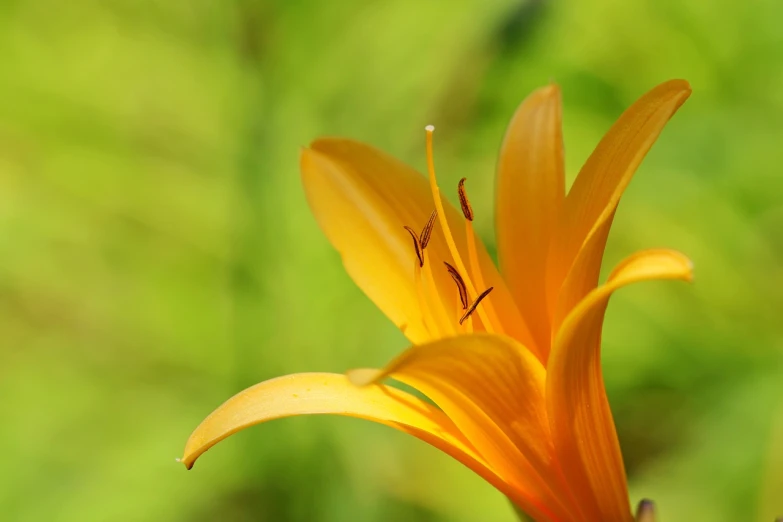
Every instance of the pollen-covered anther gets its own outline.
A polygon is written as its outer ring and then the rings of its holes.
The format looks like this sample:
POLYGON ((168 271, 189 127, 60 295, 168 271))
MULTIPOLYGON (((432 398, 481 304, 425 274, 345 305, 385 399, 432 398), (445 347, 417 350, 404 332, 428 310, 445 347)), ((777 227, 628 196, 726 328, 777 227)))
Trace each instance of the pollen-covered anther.
POLYGON ((463 310, 467 309, 469 304, 468 299, 467 289, 464 281, 462 277, 456 269, 452 265, 447 262, 443 262, 452 278, 458 287, 459 295, 463 310))
POLYGON ((473 221, 474 217, 474 214, 466 193, 465 185, 466 178, 462 178, 458 184, 458 195, 460 203, 461 208, 464 216, 468 221, 473 221))
POLYGON ((416 233, 412 228, 408 226, 404 226, 404 229, 411 235, 413 242, 415 251, 420 267, 424 267, 424 263, 423 252, 421 246, 419 237, 416 233))
POLYGON ((419 241, 422 251, 426 248, 430 240, 432 232, 434 228, 435 221, 437 217, 437 210, 433 210, 433 211, 423 229, 420 236, 419 241))
POLYGON ((414 245, 415 252, 421 268, 424 266, 424 251, 430 241, 432 233, 437 216, 437 210, 434 210, 430 216, 427 222, 419 235, 409 226, 402 227, 411 235, 414 245))
POLYGON ((465 320, 473 313, 484 298, 492 291, 494 287, 490 287, 480 294, 473 303, 459 320, 459 324, 462 325, 465 320))

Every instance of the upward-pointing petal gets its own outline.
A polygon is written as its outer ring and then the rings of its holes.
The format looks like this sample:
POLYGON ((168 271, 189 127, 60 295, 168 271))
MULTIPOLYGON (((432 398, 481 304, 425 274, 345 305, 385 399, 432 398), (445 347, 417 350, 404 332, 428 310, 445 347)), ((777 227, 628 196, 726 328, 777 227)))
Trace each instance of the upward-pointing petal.
MULTIPOLYGON (((437 337, 425 327, 419 306, 413 268, 416 259, 409 234, 402 227, 407 225, 419 230, 426 224, 435 206, 427 179, 410 167, 373 147, 349 139, 325 138, 314 141, 301 155, 301 172, 307 200, 318 222, 328 239, 340 253, 346 270, 356 283, 368 296, 405 334, 414 343, 422 343, 437 337)), ((505 325, 511 330, 507 334, 523 340, 528 334, 503 280, 480 242, 476 252, 486 285, 495 287, 492 297, 505 325)), ((430 259, 439 267, 432 270, 435 287, 447 303, 455 303, 456 287, 441 262, 452 260, 440 223, 434 227, 427 249, 430 259)), ((438 220, 447 219, 457 247, 463 253, 468 251, 463 215, 444 199, 444 215, 437 215, 438 220)))
POLYGON ((632 522, 632 517, 627 490, 625 472, 612 416, 605 391, 600 362, 600 342, 603 319, 610 296, 617 289, 634 282, 653 279, 674 279, 691 280, 692 264, 683 254, 668 250, 650 250, 638 253, 626 259, 614 270, 606 284, 595 289, 577 305, 563 323, 554 343, 547 368, 546 397, 554 442, 558 459, 569 471, 569 477, 582 505, 595 505, 601 514, 600 520, 632 522))
POLYGON ((661 132, 667 122, 691 94, 690 84, 683 80, 672 80, 658 86, 647 93, 625 111, 601 141, 580 172, 564 202, 557 231, 550 254, 550 267, 547 277, 550 313, 558 306, 558 294, 580 251, 587 246, 592 235, 603 234, 590 245, 590 255, 581 256, 580 280, 572 278, 566 298, 569 302, 565 307, 572 306, 597 284, 600 265, 611 219, 622 195, 635 171, 661 132))
POLYGON ((596 287, 604 250, 614 217, 614 212, 608 218, 604 220, 596 230, 591 233, 578 253, 560 289, 552 317, 552 332, 557 332, 565 318, 580 301, 591 291, 596 287))
POLYGON ((369 173, 362 168, 369 162, 356 153, 356 166, 336 161, 332 152, 325 145, 342 150, 351 147, 367 154, 361 146, 339 140, 323 140, 315 143, 312 149, 303 149, 301 155, 301 173, 306 196, 314 215, 328 239, 340 253, 347 272, 372 301, 401 329, 412 342, 425 342, 430 335, 423 323, 413 277, 415 254, 404 226, 411 226, 417 230, 426 222, 433 206, 425 183, 416 179, 417 174, 399 164, 388 161, 382 174, 376 171, 369 173))
POLYGON ((556 227, 560 207, 564 197, 564 169, 560 90, 555 84, 534 91, 522 102, 508 127, 499 156, 496 193, 496 223, 500 265, 511 292, 534 337, 544 353, 548 352, 550 333, 548 310, 542 303, 546 303, 545 275, 550 241, 556 227))

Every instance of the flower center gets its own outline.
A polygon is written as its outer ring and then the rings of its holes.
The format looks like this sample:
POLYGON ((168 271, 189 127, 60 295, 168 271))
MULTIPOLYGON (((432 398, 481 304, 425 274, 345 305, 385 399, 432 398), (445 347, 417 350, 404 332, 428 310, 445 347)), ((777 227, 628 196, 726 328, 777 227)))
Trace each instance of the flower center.
POLYGON ((474 327, 472 319, 473 314, 477 313, 484 330, 492 333, 502 331, 502 327, 491 301, 487 297, 494 288, 490 287, 479 294, 475 288, 486 288, 478 257, 477 241, 472 224, 474 214, 465 189, 465 178, 461 179, 458 185, 458 193, 461 209, 465 218, 468 266, 466 265, 454 239, 446 216, 435 174, 432 141, 434 126, 426 126, 427 159, 430 185, 435 205, 435 209, 420 234, 408 226, 404 227, 412 238, 416 259, 414 267, 414 276, 418 300, 425 328, 432 337, 452 336, 461 333, 472 333, 474 327), (454 264, 443 261, 458 290, 459 300, 455 310, 444 302, 444 290, 439 291, 429 265, 427 247, 437 218, 442 225, 445 240, 454 264), (478 295, 471 303, 469 299, 470 295, 478 295))

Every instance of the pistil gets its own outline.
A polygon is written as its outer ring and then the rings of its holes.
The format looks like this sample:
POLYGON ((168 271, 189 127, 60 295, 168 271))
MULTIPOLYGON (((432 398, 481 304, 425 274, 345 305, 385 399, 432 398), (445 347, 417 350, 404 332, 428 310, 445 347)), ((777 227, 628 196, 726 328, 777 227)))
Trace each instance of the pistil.
MULTIPOLYGON (((430 184, 433 197, 436 208, 441 218, 441 222, 446 242, 456 267, 462 275, 467 289, 470 294, 476 295, 475 288, 460 254, 450 230, 443 204, 435 173, 433 151, 433 138, 434 126, 430 125, 425 128, 426 132, 426 144, 427 160, 430 184)), ((481 320, 485 330, 490 333, 495 333, 495 329, 488 315, 484 310, 484 306, 476 310, 481 320)))

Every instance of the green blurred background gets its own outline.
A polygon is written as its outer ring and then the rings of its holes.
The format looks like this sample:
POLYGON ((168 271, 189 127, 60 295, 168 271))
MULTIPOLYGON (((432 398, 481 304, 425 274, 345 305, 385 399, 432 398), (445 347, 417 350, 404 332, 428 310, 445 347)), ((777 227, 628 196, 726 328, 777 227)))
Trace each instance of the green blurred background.
POLYGON ((512 521, 514 515, 503 497, 468 471, 423 443, 384 427, 345 418, 301 418, 279 421, 241 433, 207 453, 189 473, 176 461, 191 430, 219 403, 246 386, 283 373, 380 365, 407 346, 404 339, 351 282, 307 209, 298 176, 298 149, 320 134, 339 134, 365 140, 421 168, 424 164, 423 126, 437 125, 436 155, 443 187, 467 175, 480 232, 493 249, 492 202, 495 157, 506 123, 527 92, 553 79, 562 87, 569 180, 616 117, 643 92, 669 77, 690 79, 695 91, 648 157, 619 207, 605 268, 638 248, 665 246, 682 249, 696 261, 696 284, 650 283, 622 291, 610 306, 605 333, 604 366, 632 486, 632 497, 658 500, 662 521, 768 521, 783 513, 783 54, 783 4, 776 0, 750 2, 462 0, 209 2, 204 0, 3 0, 0 4, 0 435, 0 521, 512 521))

